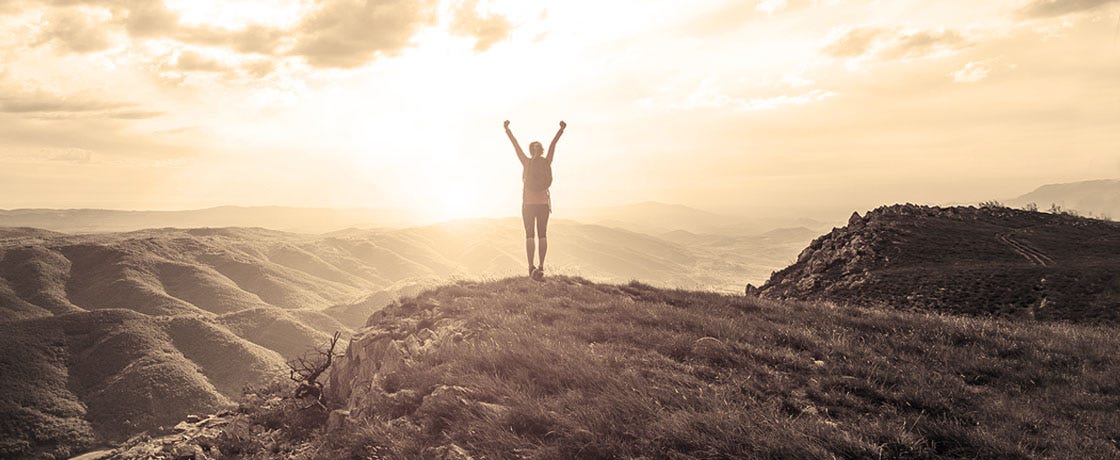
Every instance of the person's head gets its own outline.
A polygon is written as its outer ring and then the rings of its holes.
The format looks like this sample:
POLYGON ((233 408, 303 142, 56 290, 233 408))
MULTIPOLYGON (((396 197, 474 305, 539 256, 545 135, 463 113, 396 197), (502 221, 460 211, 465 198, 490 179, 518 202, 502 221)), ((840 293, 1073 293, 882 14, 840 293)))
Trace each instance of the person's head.
POLYGON ((543 147, 541 143, 534 141, 529 145, 530 153, 533 158, 540 157, 543 153, 543 147))

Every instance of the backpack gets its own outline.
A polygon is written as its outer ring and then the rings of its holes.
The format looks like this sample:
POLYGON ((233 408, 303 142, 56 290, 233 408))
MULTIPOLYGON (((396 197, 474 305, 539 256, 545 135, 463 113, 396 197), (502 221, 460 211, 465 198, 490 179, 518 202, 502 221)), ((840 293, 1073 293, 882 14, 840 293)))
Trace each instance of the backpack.
POLYGON ((545 157, 538 157, 536 158, 531 158, 526 162, 523 173, 523 179, 526 189, 533 191, 542 191, 547 189, 551 186, 553 179, 551 166, 545 157))

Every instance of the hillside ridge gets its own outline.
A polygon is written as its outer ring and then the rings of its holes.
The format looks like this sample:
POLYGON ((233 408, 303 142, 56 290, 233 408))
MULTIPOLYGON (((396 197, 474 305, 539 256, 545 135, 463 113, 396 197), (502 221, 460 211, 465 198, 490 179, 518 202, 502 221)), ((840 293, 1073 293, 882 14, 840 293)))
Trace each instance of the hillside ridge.
POLYGON ((1000 207, 933 207, 906 204, 880 207, 862 216, 855 212, 846 226, 837 228, 813 241, 790 266, 774 273, 758 292, 768 298, 835 301, 842 304, 887 305, 897 308, 922 308, 948 312, 1081 322, 1120 323, 1120 270, 1115 269, 1120 251, 1120 223, 1068 215, 1026 211, 1000 207))

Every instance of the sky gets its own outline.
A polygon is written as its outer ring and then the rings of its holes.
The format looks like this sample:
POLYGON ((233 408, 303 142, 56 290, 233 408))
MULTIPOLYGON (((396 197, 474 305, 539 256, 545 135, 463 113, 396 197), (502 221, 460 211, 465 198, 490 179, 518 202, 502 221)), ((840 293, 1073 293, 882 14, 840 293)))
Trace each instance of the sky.
POLYGON ((187 209, 223 205, 406 208, 437 219, 517 214, 521 168, 501 127, 506 119, 522 144, 550 141, 562 119, 569 125, 557 148, 552 191, 555 209, 659 201, 719 210, 826 207, 865 209, 894 202, 959 203, 1014 197, 1043 184, 1120 177, 1120 0, 761 0, 614 0, 271 0, 6 0, 0 3, 0 208, 187 209))

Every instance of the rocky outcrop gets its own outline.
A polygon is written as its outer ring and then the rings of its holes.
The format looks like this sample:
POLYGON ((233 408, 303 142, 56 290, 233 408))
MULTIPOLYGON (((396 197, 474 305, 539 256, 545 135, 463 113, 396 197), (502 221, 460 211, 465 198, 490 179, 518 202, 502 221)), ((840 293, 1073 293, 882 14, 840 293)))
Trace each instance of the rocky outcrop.
POLYGON ((390 414, 400 416, 413 411, 419 406, 426 395, 418 395, 410 390, 398 391, 395 379, 397 371, 413 363, 422 355, 432 352, 448 341, 459 342, 469 333, 462 321, 446 317, 438 302, 419 304, 413 303, 389 308, 416 310, 415 316, 384 323, 375 322, 352 338, 342 359, 332 368, 326 393, 330 399, 349 409, 355 418, 375 414, 390 414))
MULTIPOLYGON (((471 339, 475 334, 463 320, 455 318, 434 299, 410 301, 404 304, 388 306, 384 312, 371 317, 367 327, 353 337, 344 355, 332 369, 326 392, 331 401, 345 408, 345 415, 337 414, 337 425, 376 418, 398 425, 407 425, 418 431, 433 432, 441 429, 451 420, 459 419, 464 412, 495 419, 507 414, 508 407, 484 401, 474 389, 456 385, 438 385, 423 389, 402 388, 399 371, 415 364, 426 355, 438 352, 443 346, 471 339)), ((467 459, 471 458, 460 446, 449 444, 425 452, 426 458, 467 459)))
POLYGON ((960 313, 1097 322, 1120 322, 1120 273, 1108 254, 1120 254, 1120 224, 1106 221, 997 207, 933 207, 908 204, 877 208, 865 214, 852 213, 846 225, 814 240, 789 267, 774 273, 758 291, 759 296, 779 299, 822 300, 845 304, 929 309, 960 313))

